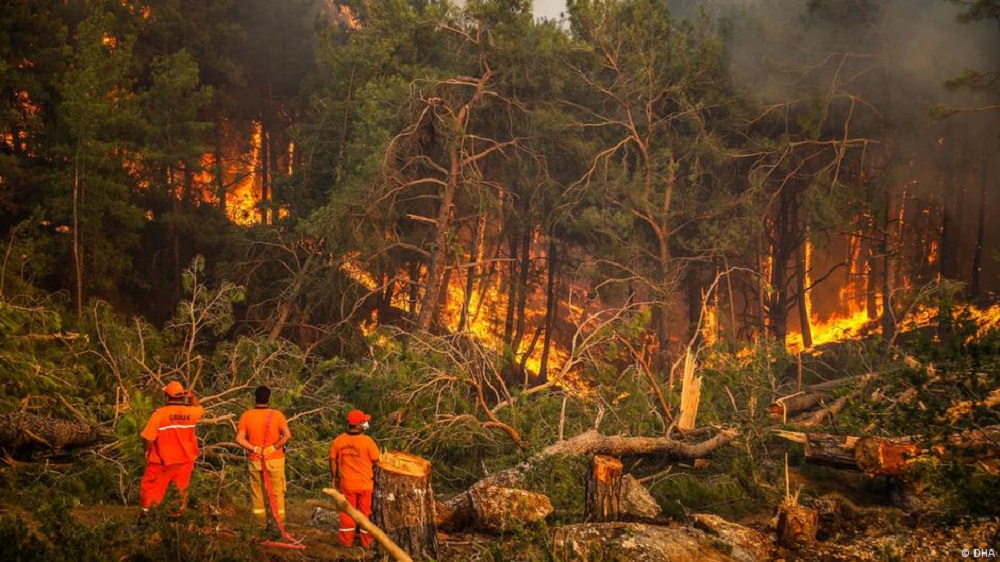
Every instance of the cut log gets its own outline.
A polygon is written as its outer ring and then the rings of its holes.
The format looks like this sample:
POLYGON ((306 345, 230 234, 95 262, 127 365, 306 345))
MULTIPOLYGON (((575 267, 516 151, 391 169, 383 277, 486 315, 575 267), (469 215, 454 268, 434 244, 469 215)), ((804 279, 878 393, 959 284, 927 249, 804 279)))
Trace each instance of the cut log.
POLYGON ((585 522, 607 522, 616 521, 620 518, 621 504, 622 474, 623 465, 619 460, 612 457, 597 454, 593 459, 591 470, 586 476, 585 522))
POLYGON ((863 437, 856 442, 855 449, 855 458, 857 466, 868 475, 897 476, 903 474, 911 460, 920 454, 920 449, 908 438, 893 439, 872 437, 863 437))
POLYGON ((0 448, 8 450, 31 448, 68 449, 84 447, 95 445, 112 437, 112 433, 100 427, 77 421, 72 421, 33 414, 26 412, 0 412, 0 448))
POLYGON ((492 532, 504 532, 521 528, 526 524, 542 520, 554 511, 548 496, 523 490, 485 485, 472 487, 468 492, 472 506, 474 526, 480 530, 492 532))
POLYGON ((777 421, 785 421, 794 414, 812 408, 830 396, 826 393, 820 392, 812 392, 810 393, 800 393, 780 398, 774 401, 769 407, 769 411, 771 419, 777 421))
POLYGON ((805 457, 808 462, 841 468, 858 469, 855 457, 855 447, 859 438, 851 436, 841 436, 819 433, 809 433, 782 431, 774 432, 783 438, 803 444, 805 451, 805 457))
POLYGON ((563 455, 580 456, 597 454, 618 457, 630 455, 661 455, 665 457, 690 460, 704 457, 719 447, 729 443, 739 434, 733 430, 722 430, 716 436, 699 443, 688 443, 667 437, 644 437, 610 436, 604 435, 592 429, 577 435, 567 440, 560 441, 543 449, 542 455, 563 455))
POLYGON ((435 509, 435 522, 438 529, 447 532, 453 532, 470 527, 474 524, 475 516, 470 494, 465 491, 448 500, 441 502, 436 502, 435 509))
POLYGON ((781 504, 778 509, 777 538, 778 544, 786 548, 799 548, 815 543, 818 527, 818 514, 816 510, 800 505, 781 504))
POLYGON ((491 532, 504 532, 543 519, 554 511, 550 500, 546 495, 498 485, 488 478, 475 484, 466 491, 444 502, 437 502, 435 508, 435 518, 438 528, 448 533, 472 527, 491 532))
POLYGON ((437 531, 435 523, 435 504, 431 478, 431 463, 417 456, 399 452, 387 452, 381 456, 375 476, 375 489, 373 497, 372 522, 381 528, 392 541, 416 558, 433 558, 437 556, 437 531))
POLYGON ((644 485, 631 475, 623 475, 622 480, 621 505, 621 515, 639 519, 655 519, 661 515, 662 509, 644 485))
POLYGON ((719 550, 720 541, 697 529, 676 526, 668 527, 637 523, 624 523, 618 522, 569 525, 558 527, 554 532, 552 553, 555 560, 561 562, 588 562, 596 560, 642 562, 731 562, 737 559, 719 550))
POLYGON ((795 423, 806 426, 810 426, 819 425, 829 418, 833 418, 843 410, 847 403, 854 395, 844 395, 836 400, 830 405, 808 414, 802 418, 795 420, 795 423))
POLYGON ((690 516, 696 528, 700 529, 726 543, 732 547, 731 556, 737 560, 746 561, 765 561, 772 560, 775 548, 771 538, 763 533, 741 525, 727 521, 721 517, 711 514, 694 514, 690 516))

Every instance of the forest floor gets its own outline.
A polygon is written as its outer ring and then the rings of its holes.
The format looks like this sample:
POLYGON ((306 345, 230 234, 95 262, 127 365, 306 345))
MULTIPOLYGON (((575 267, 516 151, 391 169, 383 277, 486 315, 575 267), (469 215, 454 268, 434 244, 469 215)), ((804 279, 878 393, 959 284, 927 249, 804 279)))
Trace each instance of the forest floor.
MULTIPOLYGON (((778 550, 771 560, 894 561, 958 560, 979 554, 978 559, 1000 560, 1000 519, 980 518, 955 521, 948 524, 927 521, 886 506, 879 494, 870 494, 847 482, 840 475, 841 491, 832 491, 820 499, 834 498, 838 504, 834 510, 821 515, 822 540, 807 549, 796 551, 778 550), (996 549, 991 557, 988 548, 996 549)), ((304 551, 262 545, 260 531, 250 525, 251 515, 244 509, 228 506, 221 508, 201 501, 193 510, 199 517, 186 517, 153 527, 136 525, 139 508, 110 505, 88 505, 75 508, 72 515, 84 525, 118 524, 128 536, 123 544, 143 544, 146 552, 162 544, 165 550, 177 548, 163 535, 175 530, 178 536, 199 536, 208 545, 211 559, 243 559, 257 561, 340 561, 385 560, 377 551, 339 545, 335 521, 318 522, 313 514, 317 501, 289 501, 287 532, 307 547, 304 551)), ((439 534, 438 562, 515 560, 508 557, 522 549, 533 550, 529 544, 517 545, 530 537, 486 535, 475 533, 439 534)), ((828 488, 833 482, 820 482, 830 475, 821 471, 791 472, 792 483, 828 488)), ((763 509, 759 513, 746 518, 739 523, 762 530, 769 526, 770 510, 763 509)), ((130 560, 132 553, 119 550, 117 557, 130 560)))
MULTIPOLYGON (((261 544, 264 535, 260 529, 250 525, 251 515, 248 511, 230 506, 220 508, 204 503, 193 509, 203 518, 183 518, 160 525, 142 526, 137 524, 140 508, 133 506, 109 505, 82 505, 72 510, 73 517, 88 528, 104 524, 118 525, 124 535, 122 544, 144 544, 146 551, 162 543, 165 551, 175 548, 163 538, 164 532, 175 531, 178 536, 199 535, 210 548, 210 559, 228 559, 234 553, 250 553, 245 559, 255 561, 320 561, 337 562, 381 560, 383 556, 374 548, 364 549, 356 545, 350 549, 339 544, 335 522, 329 525, 317 525, 312 516, 315 507, 308 502, 289 502, 286 531, 307 548, 303 550, 289 549, 261 544)), ((439 532, 439 562, 452 562, 477 560, 490 543, 497 541, 497 537, 468 533, 450 535, 439 532)), ((133 553, 120 549, 114 556, 119 559, 130 559, 133 553)), ((30 512, 17 513, 30 523, 34 518, 30 512)), ((0 510, 0 515, 14 515, 10 510, 0 510)))

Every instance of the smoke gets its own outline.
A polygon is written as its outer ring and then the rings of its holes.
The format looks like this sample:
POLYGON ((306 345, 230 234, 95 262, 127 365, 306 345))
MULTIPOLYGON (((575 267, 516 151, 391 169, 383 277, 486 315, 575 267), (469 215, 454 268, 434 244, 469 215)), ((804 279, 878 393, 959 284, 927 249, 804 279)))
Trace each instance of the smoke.
POLYGON ((868 73, 880 73, 895 95, 894 102, 914 111, 902 111, 903 115, 924 114, 935 104, 959 105, 971 100, 969 94, 946 92, 944 84, 967 69, 1000 70, 1000 31, 995 22, 976 22, 964 24, 957 21, 959 8, 944 0, 712 0, 702 2, 679 0, 675 14, 689 17, 695 4, 729 28, 731 67, 738 82, 757 91, 766 98, 784 99, 788 89, 810 86, 822 90, 837 88, 851 90, 855 81, 875 81, 868 73))
MULTIPOLYGON (((729 66, 734 84, 764 105, 809 100, 846 104, 848 99, 860 100, 854 119, 858 131, 877 129, 887 168, 881 189, 888 189, 895 218, 891 229, 909 228, 910 240, 897 240, 898 261, 905 267, 922 267, 928 275, 940 271, 971 283, 977 242, 982 237, 980 293, 1000 289, 1000 214, 983 211, 1000 197, 1000 163, 1000 110, 960 112, 945 119, 935 108, 980 108, 1000 103, 1000 87, 984 92, 946 89, 946 83, 970 71, 1000 72, 1000 26, 996 20, 965 23, 958 21, 960 7, 943 0, 668 0, 674 17, 688 20, 705 13, 727 38, 729 66), (937 245, 953 266, 928 262, 928 248, 937 245)), ((842 258, 826 255, 817 258, 832 264, 842 258)), ((830 123, 846 118, 833 113, 830 123)))

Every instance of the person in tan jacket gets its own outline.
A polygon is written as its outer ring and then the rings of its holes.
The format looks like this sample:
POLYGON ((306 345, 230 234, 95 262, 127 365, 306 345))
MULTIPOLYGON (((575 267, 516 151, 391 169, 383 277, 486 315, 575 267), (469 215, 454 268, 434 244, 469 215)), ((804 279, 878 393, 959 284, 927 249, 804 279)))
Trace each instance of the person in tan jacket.
POLYGON ((285 495, 286 487, 284 446, 292 437, 286 418, 281 412, 269 407, 271 391, 267 386, 260 386, 255 391, 255 406, 241 415, 237 427, 236 443, 249 452, 248 474, 251 492, 253 514, 262 526, 267 524, 265 497, 264 471, 267 472, 275 502, 273 516, 279 519, 278 523, 283 523, 285 518, 285 495))

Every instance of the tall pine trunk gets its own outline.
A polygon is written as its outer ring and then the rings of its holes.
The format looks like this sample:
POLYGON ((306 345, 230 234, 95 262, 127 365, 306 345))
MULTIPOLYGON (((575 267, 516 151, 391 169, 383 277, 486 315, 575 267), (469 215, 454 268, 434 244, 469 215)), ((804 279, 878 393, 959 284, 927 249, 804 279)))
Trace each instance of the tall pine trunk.
MULTIPOLYGON (((977 228, 976 242, 974 252, 972 264, 972 276, 970 288, 970 296, 974 298, 981 296, 982 254, 985 234, 986 218, 986 210, 988 202, 988 157, 984 154, 981 159, 982 166, 980 172, 980 189, 978 205, 977 228)), ((986 146, 985 142, 982 146, 986 146)))
POLYGON ((550 233, 548 257, 548 276, 546 298, 545 334, 539 371, 540 382, 544 383, 547 379, 548 361, 551 349, 552 339, 552 334, 558 309, 558 300, 555 288, 558 263, 555 236, 550 233))
POLYGON ((83 188, 81 164, 81 156, 82 146, 78 142, 74 159, 74 175, 72 187, 72 228, 73 232, 72 247, 72 253, 75 283, 75 301, 78 319, 82 318, 83 300, 83 281, 82 234, 80 229, 79 210, 83 197, 83 188))

